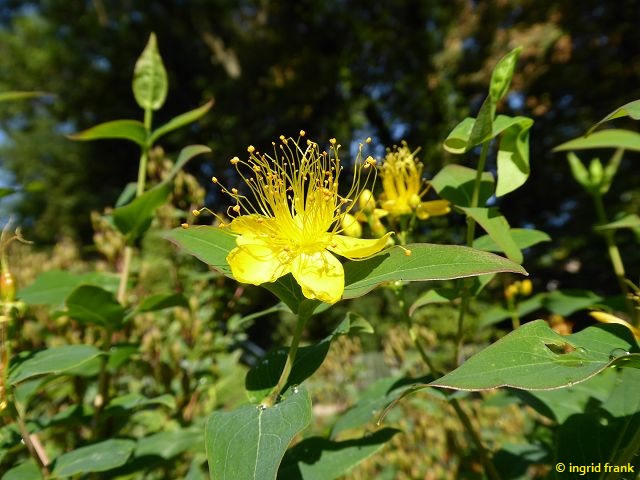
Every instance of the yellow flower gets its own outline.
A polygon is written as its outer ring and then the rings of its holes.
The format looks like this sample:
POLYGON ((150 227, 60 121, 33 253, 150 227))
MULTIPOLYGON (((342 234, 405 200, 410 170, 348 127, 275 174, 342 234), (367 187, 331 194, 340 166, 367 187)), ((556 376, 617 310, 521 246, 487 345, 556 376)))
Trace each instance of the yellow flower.
POLYGON ((423 164, 414 158, 417 151, 411 152, 404 140, 401 146, 388 151, 381 168, 382 183, 384 191, 381 198, 381 207, 391 215, 396 216, 407 215, 415 213, 419 219, 424 220, 432 216, 444 215, 450 212, 449 202, 445 200, 422 201, 422 196, 427 192, 428 187, 422 176, 423 164))
POLYGON ((274 144, 274 156, 257 152, 253 146, 247 148, 250 156, 246 162, 235 157, 231 161, 255 198, 254 204, 236 189, 222 189, 237 202, 228 212, 237 214, 228 227, 236 236, 236 247, 226 256, 233 275, 239 282, 257 285, 274 281, 290 272, 299 284, 305 297, 333 304, 341 298, 344 290, 344 271, 341 263, 331 252, 350 259, 361 259, 379 252, 385 247, 389 234, 379 239, 363 239, 340 235, 345 227, 345 219, 360 192, 359 182, 363 172, 367 173, 365 181, 375 174, 375 161, 371 156, 362 161, 360 149, 350 190, 344 197, 339 194, 338 186, 342 168, 338 154, 339 145, 331 138, 329 153, 320 150, 319 145, 308 140, 304 146, 301 141, 280 136, 281 144, 274 144))

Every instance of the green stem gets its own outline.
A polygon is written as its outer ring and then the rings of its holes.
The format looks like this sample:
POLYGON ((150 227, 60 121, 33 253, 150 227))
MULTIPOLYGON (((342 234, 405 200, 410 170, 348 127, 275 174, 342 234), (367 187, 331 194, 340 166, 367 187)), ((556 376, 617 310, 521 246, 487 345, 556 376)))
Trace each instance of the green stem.
POLYGON ((30 455, 34 460, 39 469, 41 474, 44 479, 49 479, 51 474, 48 467, 49 462, 46 454, 37 438, 31 435, 19 411, 12 405, 11 412, 15 418, 19 430, 23 441, 30 455))
POLYGON ((262 402, 266 407, 273 406, 278 400, 278 398, 286 386, 294 363, 301 338, 309 315, 299 314, 297 319, 295 331, 289 349, 285 365, 277 384, 266 399, 262 402))
MULTIPOLYGON (((461 303, 458 317, 456 338, 454 348, 454 365, 459 366, 461 359, 461 351, 463 342, 464 330, 464 320, 470 304, 469 283, 470 279, 462 279, 457 283, 461 292, 461 303)), ((478 162, 470 206, 471 208, 475 208, 479 205, 480 192, 482 177, 486 164, 489 148, 489 141, 483 143, 478 162)), ((476 221, 471 217, 467 217, 467 223, 466 242, 467 246, 471 247, 475 236, 475 231, 476 221)))
POLYGON ((512 324, 513 331, 520 327, 520 319, 517 308, 516 301, 512 298, 508 298, 507 301, 508 309, 510 313, 512 324))
MULTIPOLYGON (((629 313, 633 322, 636 326, 640 324, 640 320, 630 296, 630 291, 626 281, 626 274, 623 262, 615 240, 615 232, 612 230, 604 230, 602 233, 605 239, 607 245, 608 253, 619 287, 625 298, 625 302, 629 313)), ((599 224, 603 225, 609 223, 606 213, 602 196, 598 191, 592 195, 599 224)))

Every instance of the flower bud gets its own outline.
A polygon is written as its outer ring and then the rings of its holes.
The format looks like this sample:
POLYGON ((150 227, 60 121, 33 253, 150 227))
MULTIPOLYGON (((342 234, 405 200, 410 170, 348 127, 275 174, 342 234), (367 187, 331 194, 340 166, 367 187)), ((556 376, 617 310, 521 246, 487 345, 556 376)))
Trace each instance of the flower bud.
POLYGON ((0 273, 0 300, 3 302, 13 302, 15 298, 16 289, 14 280, 12 274, 7 270, 5 270, 0 273))

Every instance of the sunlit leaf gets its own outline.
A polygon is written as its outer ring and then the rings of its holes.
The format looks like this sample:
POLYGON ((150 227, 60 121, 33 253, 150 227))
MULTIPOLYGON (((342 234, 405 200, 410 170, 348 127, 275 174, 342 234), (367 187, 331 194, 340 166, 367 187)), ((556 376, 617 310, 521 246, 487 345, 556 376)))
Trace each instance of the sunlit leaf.
POLYGON ((206 446, 211 478, 218 480, 252 480, 275 479, 277 471, 287 448, 295 436, 311 422, 311 402, 309 394, 303 385, 290 390, 284 399, 273 406, 264 408, 254 405, 246 405, 229 412, 216 411, 208 419, 205 435, 206 446))
POLYGON ((619 148, 636 151, 640 151, 640 134, 632 131, 619 129, 611 129, 609 130, 604 130, 592 133, 591 135, 577 138, 564 143, 554 148, 553 151, 581 150, 584 149, 609 148, 619 148))
POLYGON ((64 346, 54 347, 27 355, 23 358, 19 358, 17 363, 12 361, 8 381, 11 384, 15 384, 29 378, 46 374, 59 374, 76 367, 104 353, 92 345, 66 345, 64 346))
POLYGON ((131 455, 136 445, 136 441, 125 439, 112 439, 79 448, 75 450, 61 455, 54 460, 53 469, 52 474, 57 477, 68 477, 81 474, 85 475, 92 472, 103 472, 111 470, 125 464, 128 459, 131 455))
MULTIPOLYGON (((542 242, 550 241, 551 239, 548 234, 542 231, 533 229, 524 229, 514 228, 510 230, 511 236, 517 247, 522 250, 530 247, 542 242)), ((475 239, 473 243, 473 247, 479 249, 494 252, 501 252, 502 250, 488 234, 475 239)))
POLYGON ((115 120, 99 124, 86 130, 68 136, 69 139, 79 141, 90 141, 102 139, 124 139, 132 141, 141 146, 145 146, 147 142, 147 132, 143 124, 136 120, 115 120))
POLYGON ((640 100, 635 100, 624 105, 618 108, 606 116, 592 127, 586 135, 590 135, 595 129, 601 125, 606 122, 614 119, 623 117, 628 116, 635 120, 640 119, 640 100))
POLYGON ((39 275, 34 282, 24 288, 20 289, 17 296, 22 300, 31 305, 49 305, 55 307, 61 306, 69 294, 76 288, 81 285, 94 285, 99 286, 110 292, 115 292, 118 286, 119 276, 100 272, 78 273, 56 270, 50 270, 39 275))
POLYGON ((344 264, 345 276, 345 285, 344 298, 356 298, 365 294, 377 286, 385 282, 398 281, 423 281, 442 280, 466 277, 497 272, 509 272, 526 274, 525 270, 519 265, 503 257, 466 247, 450 245, 422 244, 411 244, 405 247, 412 253, 408 257, 403 249, 395 247, 367 259, 359 261, 349 261, 344 264))
POLYGON ((634 229, 640 227, 640 217, 636 214, 628 214, 621 218, 607 224, 601 225, 594 227, 595 230, 611 230, 615 229, 626 228, 634 229))
POLYGON ((151 33, 147 45, 138 59, 134 68, 134 75, 132 88, 136 101, 140 107, 146 110, 158 110, 165 102, 168 90, 168 77, 162 59, 158 50, 156 37, 154 33, 151 33))
POLYGON ((592 326, 572 335, 563 336, 552 330, 547 323, 541 320, 537 320, 524 325, 473 356, 452 372, 428 385, 463 390, 482 390, 505 386, 530 390, 546 390, 566 387, 587 380, 614 363, 623 366, 635 366, 640 356, 640 348, 628 329, 620 325, 612 324, 592 326))
POLYGON ((166 202, 171 190, 169 184, 161 184, 147 191, 140 196, 135 198, 132 202, 113 211, 113 220, 120 232, 127 236, 129 243, 133 243, 139 239, 146 231, 150 227, 155 211, 166 202))
POLYGON ((494 137, 502 133, 497 154, 498 181, 496 188, 496 196, 500 197, 515 190, 524 184, 530 175, 529 158, 529 132, 533 124, 533 120, 527 117, 510 117, 499 115, 494 122, 493 133, 494 137))
POLYGON ((490 95, 496 103, 502 99, 506 94, 509 88, 518 59, 522 50, 522 47, 517 47, 500 59, 494 68, 491 78, 489 91, 490 95))
POLYGON ((181 127, 194 122, 205 115, 213 106, 213 100, 210 100, 200 107, 179 115, 173 118, 168 122, 154 130, 151 134, 148 143, 153 144, 161 137, 181 127))
POLYGON ((495 208, 461 208, 467 215, 475 220, 488 234, 495 243, 500 247, 500 251, 504 252, 508 258, 517 263, 521 264, 523 260, 523 256, 512 236, 510 227, 505 217, 500 214, 495 208))
MULTIPOLYGON (((446 166, 432 179, 430 183, 438 194, 441 197, 449 201, 456 206, 467 207, 471 206, 475 180, 476 176, 476 170, 459 165, 451 164, 446 166)), ((493 176, 490 172, 483 172, 481 179, 478 205, 483 206, 494 193, 495 189, 495 184, 493 176)))

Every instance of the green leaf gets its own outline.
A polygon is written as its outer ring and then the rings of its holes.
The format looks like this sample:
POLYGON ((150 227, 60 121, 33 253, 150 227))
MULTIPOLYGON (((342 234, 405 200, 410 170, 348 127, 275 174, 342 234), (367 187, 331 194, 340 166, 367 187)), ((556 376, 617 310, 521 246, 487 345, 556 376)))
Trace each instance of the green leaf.
MULTIPOLYGON (((473 193, 476 174, 476 170, 467 167, 451 164, 444 167, 430 182, 439 196, 449 201, 456 206, 469 207, 471 204, 473 193)), ((490 197, 494 194, 495 184, 492 174, 485 171, 482 175, 479 196, 479 205, 484 205, 490 197)))
MULTIPOLYGON (((424 244, 414 244, 406 247, 413 253, 407 257, 404 250, 397 248, 391 248, 377 255, 364 260, 344 262, 345 286, 344 298, 355 298, 363 295, 383 282, 400 280, 409 281, 443 280, 505 271, 526 274, 523 268, 502 257, 466 247, 424 244)), ((174 229, 164 236, 183 249, 227 276, 232 277, 226 258, 228 254, 235 246, 235 237, 227 231, 216 227, 201 226, 184 229, 174 229)), ((295 311, 298 305, 291 305, 298 299, 296 291, 300 288, 286 275, 273 284, 265 284, 264 287, 276 292, 288 291, 291 295, 283 294, 278 297, 295 311)), ((306 304, 311 311, 317 306, 318 302, 310 301, 306 304)))
POLYGON ((503 257, 467 247, 448 245, 422 244, 411 244, 404 247, 411 251, 411 255, 407 256, 403 250, 397 247, 388 249, 381 253, 367 259, 359 261, 349 261, 344 264, 345 276, 345 285, 344 298, 357 298, 367 293, 377 286, 385 282, 400 281, 422 281, 443 280, 473 276, 489 273, 500 272, 512 272, 526 275, 526 271, 519 265, 503 257))
MULTIPOLYGON (((522 250, 530 247, 542 242, 550 241, 551 239, 548 234, 542 231, 533 229, 522 229, 514 228, 510 230, 511 236, 517 247, 522 250)), ((484 235, 474 240, 473 247, 482 250, 494 252, 501 252, 503 251, 489 235, 484 235)))
POLYGON ((621 364, 640 356, 640 350, 630 331, 623 326, 612 324, 592 326, 572 335, 563 336, 555 332, 541 319, 522 326, 475 355, 449 374, 427 385, 462 390, 484 390, 499 387, 510 387, 528 390, 546 390, 566 387, 587 380, 614 363, 621 364))
MULTIPOLYGON (((283 390, 287 390, 288 386, 300 384, 318 370, 326 357, 332 341, 339 336, 355 332, 362 333, 373 333, 373 328, 364 318, 354 312, 348 312, 344 319, 332 333, 316 344, 300 347, 296 355, 289 377, 288 381, 283 390)), ((256 365, 249 371, 246 377, 245 384, 251 403, 258 403, 268 396, 277 383, 284 368, 289 350, 286 346, 271 351, 256 365)))
POLYGON ((151 133, 149 140, 149 144, 154 144, 159 138, 176 129, 194 122, 204 116, 212 107, 214 103, 214 100, 210 100, 202 106, 174 117, 170 121, 159 127, 151 133))
POLYGON ((55 459, 52 473, 54 476, 65 477, 93 472, 105 472, 124 465, 132 453, 136 445, 135 441, 124 439, 112 439, 79 448, 73 451, 61 455, 55 459))
POLYGON ((475 220, 489 235, 494 242, 499 246, 500 250, 506 254, 508 258, 517 263, 521 264, 523 260, 523 256, 512 236, 510 227, 505 217, 500 214, 495 208, 461 208, 467 215, 475 220))
POLYGON ((467 150, 468 140, 475 123, 475 119, 471 117, 467 117, 459 123, 449 134, 443 143, 443 146, 446 151, 453 154, 464 154, 467 150))
POLYGON ((289 390, 289 394, 279 403, 271 407, 245 405, 231 412, 215 412, 209 417, 205 434, 206 446, 211 478, 218 480, 259 480, 275 479, 277 471, 287 448, 295 436, 303 430, 311 421, 311 400, 307 389, 301 386, 289 390))
MULTIPOLYGON (((511 312, 502 306, 494 306, 480 314, 479 328, 485 328, 507 319, 511 319, 511 312)), ((517 311, 520 318, 542 308, 544 299, 546 298, 546 294, 542 293, 518 302, 517 307, 517 311)))
POLYGON ((147 132, 143 124, 136 120, 114 120, 97 125, 88 129, 68 136, 69 139, 79 141, 91 141, 101 139, 124 139, 132 141, 143 147, 147 144, 147 132))
POLYGON ((126 410, 131 410, 137 408, 153 405, 162 405, 174 410, 176 407, 176 402, 173 396, 166 394, 151 398, 145 396, 137 393, 130 393, 112 399, 109 403, 108 408, 118 408, 126 410))
POLYGON ((623 117, 628 116, 635 120, 640 120, 640 100, 635 100, 624 105, 615 110, 606 116, 592 127, 586 134, 589 135, 598 127, 602 124, 606 122, 614 119, 623 117))
POLYGON ((595 132, 588 136, 580 137, 562 144, 554 148, 553 151, 560 151, 605 148, 619 148, 636 151, 640 151, 640 134, 632 131, 619 129, 612 129, 595 132))
POLYGON ((510 117, 499 115, 494 122, 493 132, 494 137, 502 133, 497 156, 497 164, 498 180, 496 190, 496 196, 500 197, 515 190, 524 184, 530 175, 529 158, 529 132, 533 124, 533 120, 527 117, 510 117))
POLYGON ((127 313, 125 318, 129 319, 138 314, 151 311, 156 311, 176 307, 180 307, 189 308, 189 304, 187 298, 183 295, 179 293, 175 293, 173 294, 157 294, 144 298, 134 309, 127 313))
POLYGON ((163 205, 166 202, 171 190, 168 184, 161 184, 149 190, 136 198, 130 203, 113 211, 113 217, 115 225, 123 234, 127 236, 128 243, 132 244, 142 236, 150 226, 156 209, 163 205))
POLYGON ((11 365, 8 380, 9 384, 14 385, 22 381, 35 376, 47 374, 59 374, 76 367, 104 353, 92 345, 66 345, 66 346, 54 347, 34 353, 25 354, 24 358, 20 358, 17 363, 12 362, 11 365))
POLYGON ((517 47, 501 58, 493 70, 489 90, 490 96, 496 103, 505 96, 509 88, 518 59, 522 50, 522 47, 517 47))
POLYGON ((416 310, 424 306, 436 303, 449 303, 459 296, 459 292, 452 289, 431 289, 426 291, 417 298, 410 307, 408 313, 411 318, 416 310))
POLYGON ((625 228, 635 229, 640 227, 640 217, 636 214, 628 214, 619 219, 604 225, 599 225, 593 228, 597 231, 610 230, 616 229, 625 228))
POLYGON ((0 92, 0 102, 12 101, 17 100, 40 97, 45 96, 51 96, 51 94, 45 92, 37 91, 8 91, 6 92, 0 92))
POLYGON ((30 459, 25 461, 19 465, 7 471, 1 478, 1 480, 42 480, 42 476, 38 467, 33 459, 30 459))
POLYGON ((194 429, 161 432, 139 439, 134 455, 135 457, 154 456, 158 456, 166 460, 170 459, 203 443, 203 431, 194 429))
MULTIPOLYGON (((401 377, 386 377, 377 380, 367 387, 364 392, 360 393, 357 403, 339 417, 331 429, 331 439, 337 438, 339 434, 368 426, 379 420, 385 408, 410 390, 417 384, 423 383, 433 378, 430 374, 428 377, 417 378, 401 377)), ((442 397, 437 390, 432 389, 427 392, 432 393, 438 397, 442 397)))
POLYGON ((198 226, 186 228, 177 228, 172 230, 165 234, 165 238, 173 243, 189 254, 194 256, 224 275, 231 277, 231 271, 226 259, 227 255, 236 245, 236 236, 229 231, 222 228, 209 226, 198 226))
POLYGON ((545 294, 542 300, 543 306, 553 313, 563 316, 568 316, 577 311, 591 307, 603 300, 603 298, 590 291, 573 289, 575 290, 558 290, 545 294))
POLYGON ((91 325, 98 325, 109 328, 114 328, 120 325, 124 317, 125 310, 115 298, 112 293, 96 286, 88 285, 81 285, 74 290, 66 299, 67 315, 81 323, 91 325))
POLYGON ((493 129, 493 123, 495 115, 496 106, 494 101, 491 96, 487 96, 484 101, 479 111, 476 119, 469 135, 466 147, 466 151, 468 151, 477 145, 484 143, 498 134, 493 129))
POLYGON ((172 180, 182 169, 186 163, 196 156, 202 154, 211 152, 210 148, 204 145, 190 145, 183 148, 180 152, 177 160, 170 171, 167 177, 162 183, 166 183, 172 180))
POLYGON ((79 274, 66 271, 52 270, 40 274, 33 283, 24 288, 20 289, 17 296, 20 299, 31 305, 49 305, 55 307, 61 306, 69 294, 80 285, 94 285, 102 287, 111 292, 116 292, 119 281, 119 276, 105 273, 94 272, 79 274))
POLYGON ((158 110, 165 102, 168 90, 168 77, 161 57, 159 53, 155 34, 151 33, 147 45, 138 59, 135 66, 132 88, 136 101, 141 108, 145 110, 158 110))
POLYGON ((278 478, 284 480, 331 480, 337 478, 346 473, 352 468, 381 449, 399 430, 392 428, 384 428, 375 432, 359 438, 342 441, 333 441, 320 437, 312 437, 304 439, 287 452, 281 468, 278 473, 278 478))

